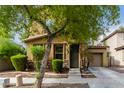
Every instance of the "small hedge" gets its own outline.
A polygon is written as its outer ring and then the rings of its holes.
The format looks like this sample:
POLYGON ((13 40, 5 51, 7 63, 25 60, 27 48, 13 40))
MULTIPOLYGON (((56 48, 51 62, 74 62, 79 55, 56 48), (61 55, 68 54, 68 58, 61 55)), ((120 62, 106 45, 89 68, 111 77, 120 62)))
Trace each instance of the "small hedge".
POLYGON ((41 61, 43 57, 45 50, 43 46, 37 45, 36 46, 32 46, 31 49, 32 55, 33 53, 33 58, 35 69, 35 70, 39 72, 40 70, 41 65, 41 61))
POLYGON ((26 67, 27 56, 26 55, 18 54, 19 55, 12 56, 11 59, 13 65, 16 71, 24 71, 26 67))
POLYGON ((0 37, 0 61, 3 62, 5 63, 3 64, 8 64, 9 66, 9 68, 5 70, 14 70, 14 68, 11 62, 10 57, 14 55, 16 55, 20 53, 20 54, 24 54, 25 52, 24 46, 23 48, 21 45, 16 44, 13 40, 6 38, 4 38, 0 37))
POLYGON ((44 55, 45 51, 44 47, 39 45, 35 45, 37 46, 32 46, 31 49, 31 51, 33 55, 33 60, 36 61, 41 61, 44 55))
POLYGON ((41 63, 42 62, 36 61, 34 63, 35 69, 38 73, 40 71, 41 63))
POLYGON ((60 59, 56 59, 52 60, 52 68, 54 72, 58 72, 57 73, 62 71, 63 63, 64 62, 60 59))

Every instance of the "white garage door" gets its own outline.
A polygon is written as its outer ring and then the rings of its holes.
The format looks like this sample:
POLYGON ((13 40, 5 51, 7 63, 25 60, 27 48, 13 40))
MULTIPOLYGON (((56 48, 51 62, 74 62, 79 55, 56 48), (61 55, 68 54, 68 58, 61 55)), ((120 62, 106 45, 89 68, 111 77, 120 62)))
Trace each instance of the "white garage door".
POLYGON ((92 61, 90 62, 90 66, 98 67, 102 66, 102 53, 93 53, 92 56, 92 61))

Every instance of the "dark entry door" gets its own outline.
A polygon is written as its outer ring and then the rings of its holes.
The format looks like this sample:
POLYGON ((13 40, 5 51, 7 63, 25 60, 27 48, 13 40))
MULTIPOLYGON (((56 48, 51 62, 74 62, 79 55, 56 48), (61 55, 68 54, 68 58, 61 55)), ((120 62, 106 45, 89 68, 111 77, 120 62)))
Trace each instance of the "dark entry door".
POLYGON ((73 68, 78 68, 79 66, 79 45, 78 44, 74 44, 70 46, 70 67, 73 68))

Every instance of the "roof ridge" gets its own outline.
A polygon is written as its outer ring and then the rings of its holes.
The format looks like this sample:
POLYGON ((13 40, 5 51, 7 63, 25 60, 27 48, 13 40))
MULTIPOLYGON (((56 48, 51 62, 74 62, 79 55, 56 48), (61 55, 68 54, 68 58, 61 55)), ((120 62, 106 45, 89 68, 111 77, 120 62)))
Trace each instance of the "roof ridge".
POLYGON ((114 31, 107 36, 102 40, 100 41, 102 42, 106 40, 117 33, 124 33, 124 31, 122 30, 117 29, 117 30, 114 31))

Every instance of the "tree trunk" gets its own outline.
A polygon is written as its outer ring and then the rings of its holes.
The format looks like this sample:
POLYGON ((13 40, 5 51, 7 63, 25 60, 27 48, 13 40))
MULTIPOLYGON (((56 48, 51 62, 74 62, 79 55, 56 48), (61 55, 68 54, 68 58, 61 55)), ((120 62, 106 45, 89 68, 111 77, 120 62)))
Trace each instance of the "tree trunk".
POLYGON ((43 79, 44 78, 45 70, 49 56, 51 48, 51 43, 53 39, 53 37, 51 36, 49 36, 47 42, 47 47, 43 58, 41 62, 41 66, 39 74, 39 77, 37 78, 35 86, 38 88, 41 88, 43 79))

